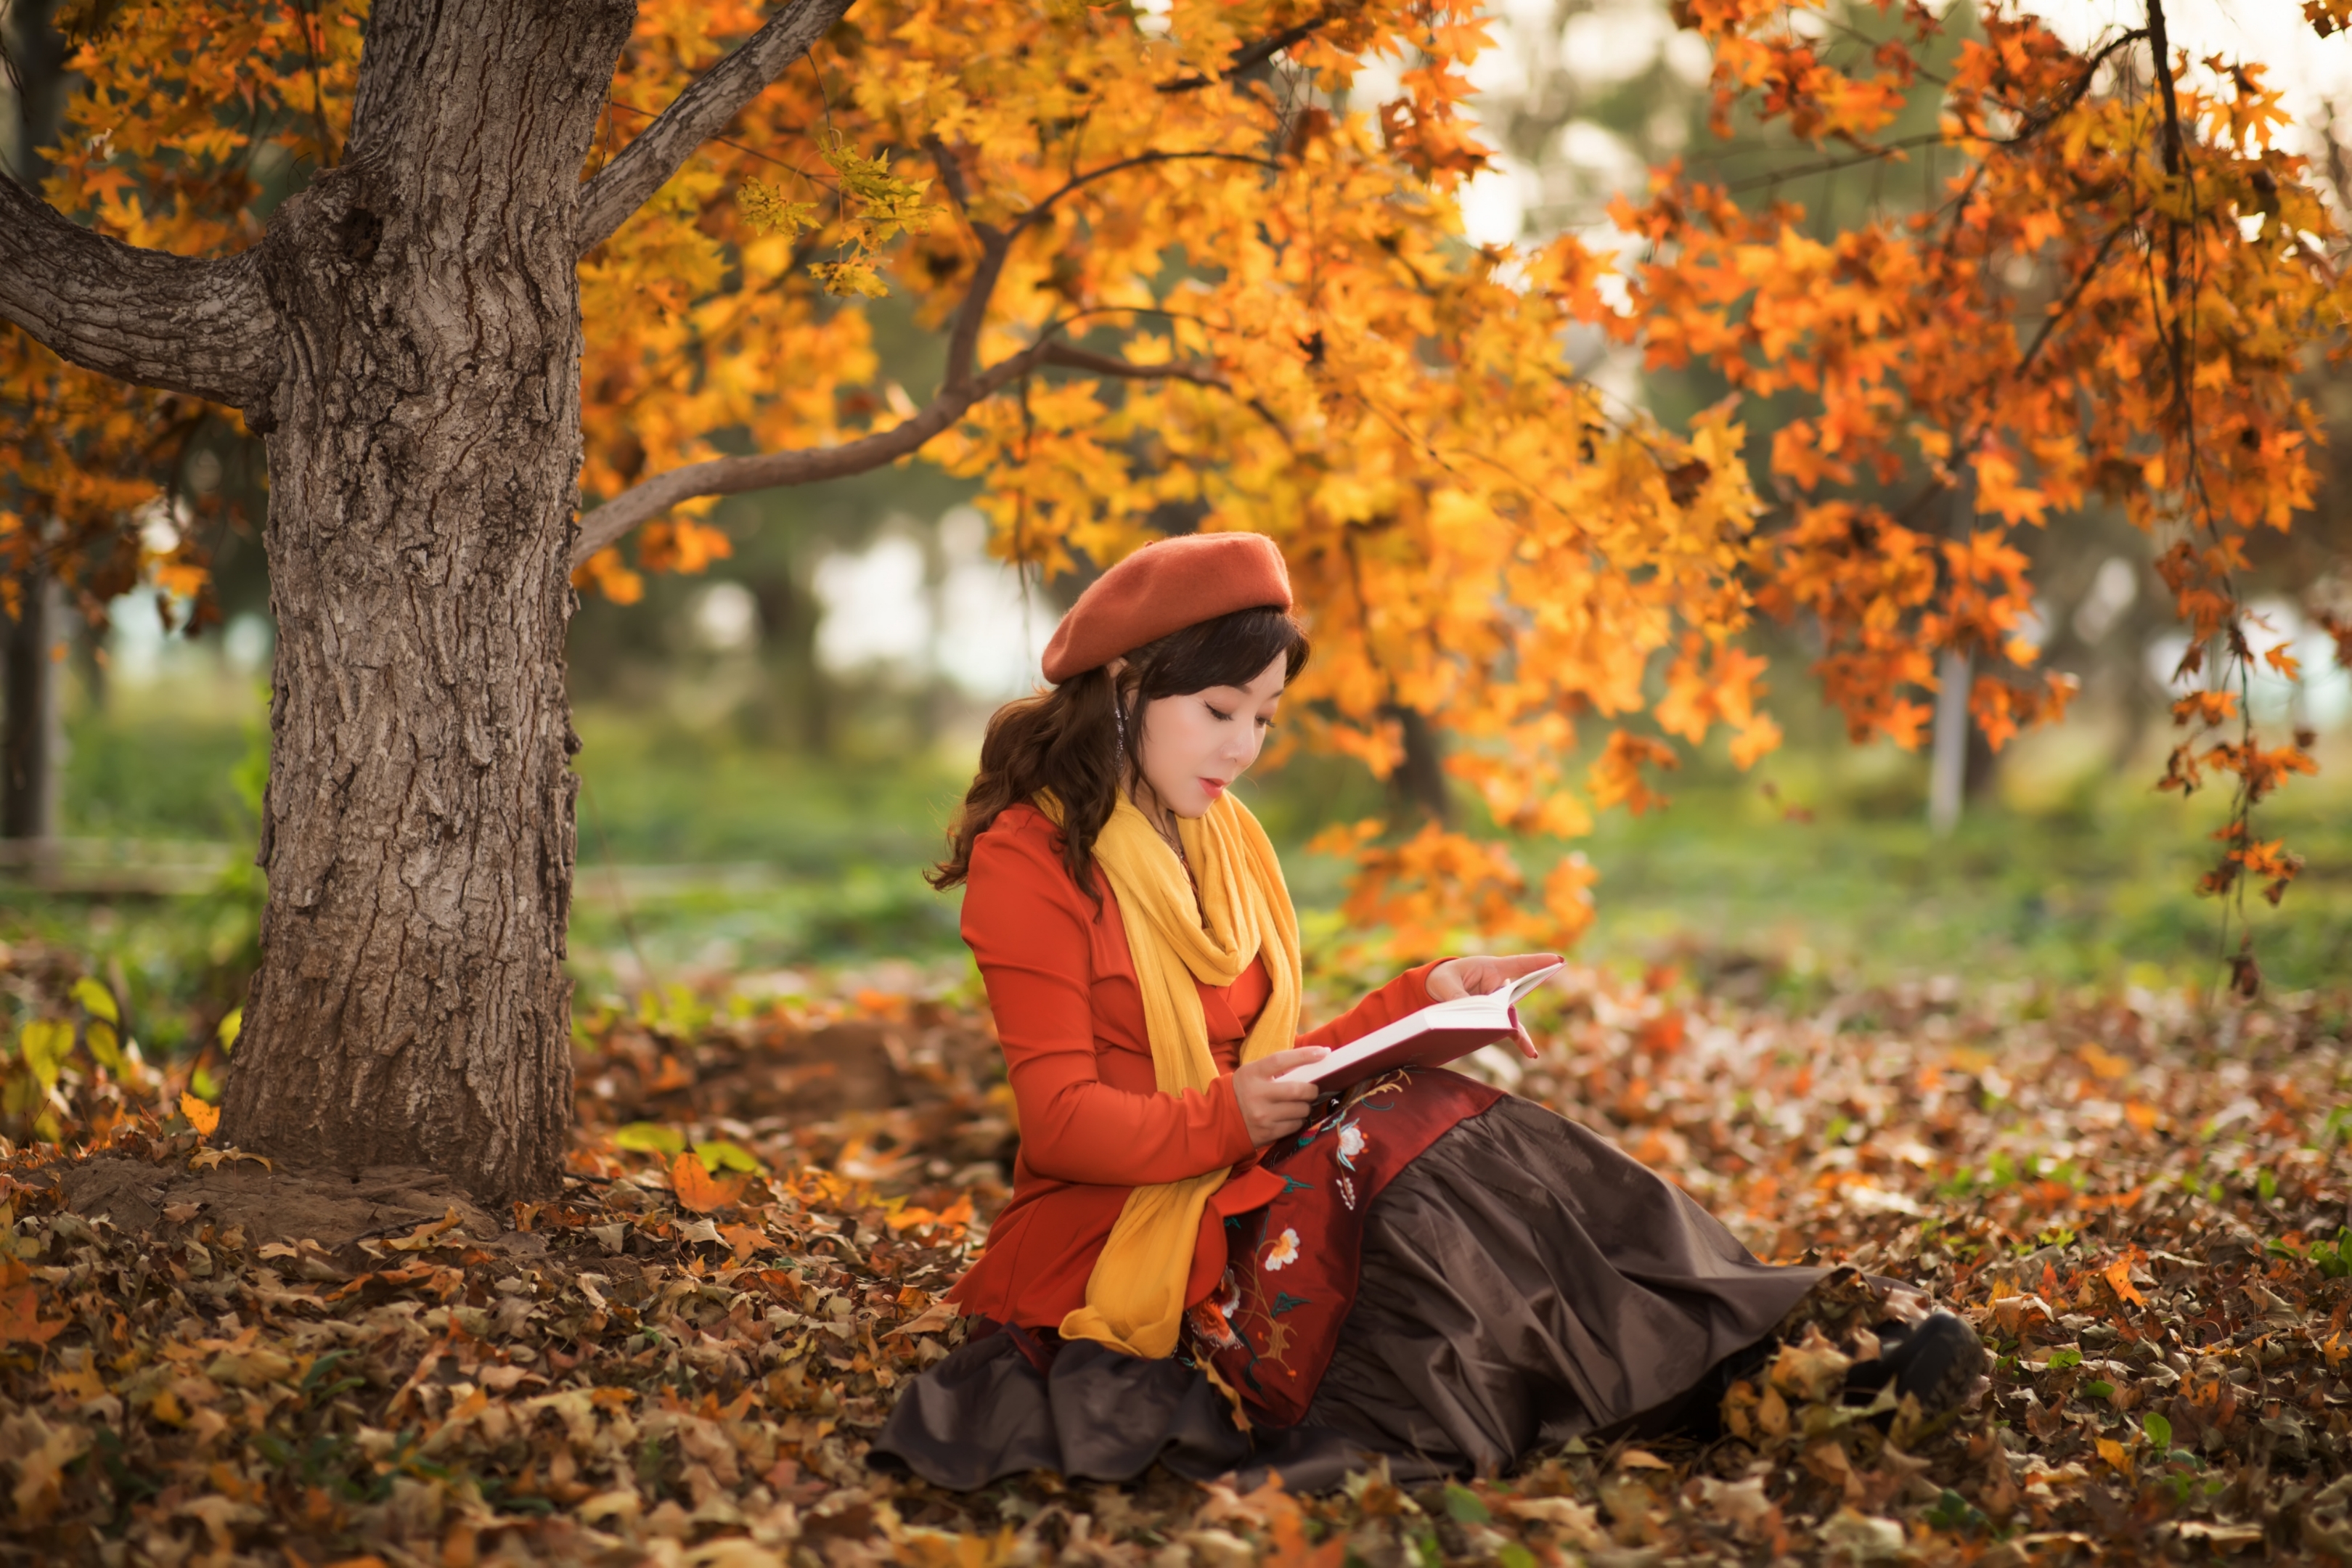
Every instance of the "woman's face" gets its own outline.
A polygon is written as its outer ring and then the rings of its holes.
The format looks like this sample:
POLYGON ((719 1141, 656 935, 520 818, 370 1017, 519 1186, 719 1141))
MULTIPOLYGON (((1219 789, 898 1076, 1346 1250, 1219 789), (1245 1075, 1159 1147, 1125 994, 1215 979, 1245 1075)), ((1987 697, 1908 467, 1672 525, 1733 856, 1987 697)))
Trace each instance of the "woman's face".
POLYGON ((1194 693, 1153 700, 1143 706, 1138 731, 1139 766, 1144 780, 1160 802, 1184 818, 1199 818, 1257 760, 1285 686, 1286 659, 1278 657, 1245 686, 1217 686, 1194 693))

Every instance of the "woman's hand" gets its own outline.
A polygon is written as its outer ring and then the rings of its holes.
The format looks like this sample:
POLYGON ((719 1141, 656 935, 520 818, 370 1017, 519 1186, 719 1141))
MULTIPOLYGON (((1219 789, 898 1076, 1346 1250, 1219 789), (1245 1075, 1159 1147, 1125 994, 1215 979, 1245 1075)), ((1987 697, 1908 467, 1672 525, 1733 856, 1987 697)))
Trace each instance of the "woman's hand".
MULTIPOLYGON (((1433 1003, 1496 991, 1528 974, 1560 962, 1558 954, 1540 953, 1503 957, 1482 955, 1460 957, 1442 963, 1427 973, 1426 987, 1433 1003)), ((1538 1051, 1523 1025, 1516 1030, 1520 1053, 1528 1059, 1536 1059, 1538 1051)))
POLYGON ((1282 1050, 1241 1066, 1233 1076, 1234 1090, 1253 1146, 1260 1148, 1303 1127, 1310 1108, 1322 1092, 1322 1086, 1311 1082, 1284 1083, 1276 1081, 1282 1075, 1329 1055, 1327 1047, 1308 1047, 1282 1050))

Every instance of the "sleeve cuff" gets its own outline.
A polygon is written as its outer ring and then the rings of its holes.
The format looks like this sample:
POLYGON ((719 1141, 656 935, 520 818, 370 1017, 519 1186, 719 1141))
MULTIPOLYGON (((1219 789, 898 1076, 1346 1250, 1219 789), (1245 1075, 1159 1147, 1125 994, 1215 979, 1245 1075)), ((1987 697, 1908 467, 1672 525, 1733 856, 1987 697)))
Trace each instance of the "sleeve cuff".
POLYGON ((1251 1158, 1257 1150, 1249 1136, 1247 1126, 1240 1109, 1233 1074, 1220 1075, 1212 1091, 1215 1103, 1216 1126, 1220 1140, 1220 1152, 1228 1166, 1251 1158))
POLYGON ((1428 987, 1428 977, 1434 968, 1447 960, 1440 959, 1430 961, 1403 972, 1395 982, 1402 989, 1402 994, 1406 1003, 1398 1015, 1402 1016, 1431 1005, 1432 999, 1428 987))

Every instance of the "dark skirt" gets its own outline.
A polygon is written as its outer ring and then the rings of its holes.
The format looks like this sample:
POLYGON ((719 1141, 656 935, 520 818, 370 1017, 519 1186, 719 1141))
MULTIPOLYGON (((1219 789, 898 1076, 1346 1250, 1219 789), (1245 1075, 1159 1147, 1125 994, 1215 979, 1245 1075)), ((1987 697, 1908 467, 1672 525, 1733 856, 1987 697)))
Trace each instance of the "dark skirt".
POLYGON ((1223 1395, 1183 1357, 1150 1361, 1031 1331, 985 1330, 907 1387, 872 1449, 877 1459, 961 1490, 1034 1468, 1095 1480, 1129 1481, 1156 1462, 1202 1480, 1236 1472, 1252 1486, 1271 1468, 1296 1489, 1318 1490, 1383 1455, 1399 1480, 1499 1471, 1569 1438, 1661 1421, 1710 1389, 1717 1368, 1764 1339, 1826 1270, 1765 1266, 1686 1194, 1594 1133, 1528 1100, 1507 1097, 1441 1135, 1382 1191, 1365 1214, 1359 1287, 1304 1423, 1282 1429, 1237 1427, 1223 1395))

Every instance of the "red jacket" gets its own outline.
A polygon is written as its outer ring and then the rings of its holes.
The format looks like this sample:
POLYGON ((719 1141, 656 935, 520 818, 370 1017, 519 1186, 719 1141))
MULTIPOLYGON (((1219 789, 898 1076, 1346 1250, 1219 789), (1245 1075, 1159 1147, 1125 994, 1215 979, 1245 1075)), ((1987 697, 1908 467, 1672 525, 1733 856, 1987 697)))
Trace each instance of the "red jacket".
MULTIPOLYGON (((1237 1167, 1204 1213, 1186 1300, 1197 1302, 1213 1289, 1225 1266, 1223 1216, 1262 1205, 1283 1188, 1280 1178, 1259 1169, 1230 1080, 1242 1043, 1271 992, 1264 964, 1255 963, 1231 987, 1199 986, 1213 1050, 1223 1075, 1213 1089, 1172 1096, 1158 1093, 1139 994, 1118 905, 1098 868, 1099 909, 1079 888, 1059 857, 1060 830, 1025 804, 1007 809, 973 846, 961 931, 978 961, 1005 1055, 1022 1134, 1011 1202, 992 1225, 984 1255, 949 1293, 966 1311, 1031 1327, 1054 1327, 1084 1301, 1087 1280, 1131 1187, 1185 1179, 1223 1167, 1237 1167)), ((1331 1023, 1297 1037, 1300 1045, 1339 1046, 1428 1004, 1424 967, 1406 973, 1331 1023)))

